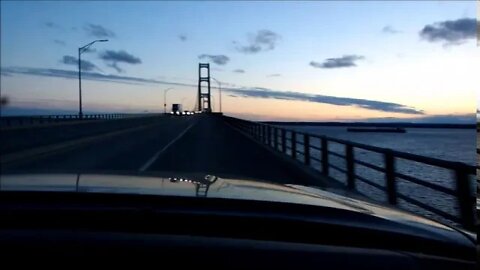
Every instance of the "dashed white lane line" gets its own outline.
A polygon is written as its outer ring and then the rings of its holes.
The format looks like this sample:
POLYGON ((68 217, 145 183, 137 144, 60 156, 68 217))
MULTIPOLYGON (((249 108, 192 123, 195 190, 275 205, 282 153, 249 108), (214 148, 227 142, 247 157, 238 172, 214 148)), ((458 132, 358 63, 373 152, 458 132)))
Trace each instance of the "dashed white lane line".
POLYGON ((195 121, 192 123, 176 137, 161 149, 154 154, 142 167, 140 167, 139 171, 142 172, 146 170, 157 160, 160 155, 164 152, 172 145, 177 141, 183 137, 198 121, 195 121))

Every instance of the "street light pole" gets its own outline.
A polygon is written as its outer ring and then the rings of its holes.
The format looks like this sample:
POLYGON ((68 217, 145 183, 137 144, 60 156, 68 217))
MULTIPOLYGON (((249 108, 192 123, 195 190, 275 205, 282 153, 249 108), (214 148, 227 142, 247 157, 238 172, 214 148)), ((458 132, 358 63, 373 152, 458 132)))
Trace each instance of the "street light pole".
POLYGON ((221 82, 216 79, 212 77, 211 78, 215 81, 216 81, 219 86, 219 111, 222 112, 222 93, 221 82))
POLYGON ((167 103, 166 99, 166 95, 169 90, 174 89, 172 88, 166 88, 168 89, 164 89, 164 114, 166 114, 166 107, 167 103))
POLYGON ((87 50, 90 46, 96 42, 106 42, 109 40, 94 40, 86 45, 78 48, 78 68, 79 88, 79 118, 82 119, 83 119, 82 103, 82 98, 81 79, 81 54, 87 50))

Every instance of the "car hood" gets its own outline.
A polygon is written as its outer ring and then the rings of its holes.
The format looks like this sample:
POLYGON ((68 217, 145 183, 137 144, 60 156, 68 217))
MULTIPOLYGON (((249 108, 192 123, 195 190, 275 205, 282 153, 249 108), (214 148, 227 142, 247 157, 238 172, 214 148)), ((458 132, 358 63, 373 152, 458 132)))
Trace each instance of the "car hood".
POLYGON ((266 182, 241 179, 220 178, 209 175, 191 175, 187 177, 166 177, 90 174, 36 174, 32 175, 1 175, 0 191, 75 192, 98 193, 110 193, 133 194, 167 196, 180 196, 263 201, 306 205, 330 208, 361 213, 376 218, 376 226, 382 226, 386 224, 389 229, 408 233, 419 234, 424 237, 433 237, 444 241, 467 242, 471 244, 472 238, 468 238, 457 229, 428 219, 393 208, 381 206, 367 201, 339 195, 328 191, 315 188, 297 185, 284 185, 266 182))

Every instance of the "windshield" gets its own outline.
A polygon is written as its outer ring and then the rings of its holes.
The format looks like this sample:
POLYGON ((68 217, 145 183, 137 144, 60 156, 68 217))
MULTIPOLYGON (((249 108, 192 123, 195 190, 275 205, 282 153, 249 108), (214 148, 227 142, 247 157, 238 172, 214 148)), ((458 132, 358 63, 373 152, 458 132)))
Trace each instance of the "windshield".
MULTIPOLYGON (((78 175, 125 175, 138 177, 157 176, 163 179, 178 179, 193 175, 202 181, 211 176, 227 179, 261 181, 282 185, 308 186, 325 191, 400 209, 448 224, 472 228, 475 221, 474 207, 476 190, 476 109, 479 63, 475 1, 428 2, 257 2, 53 1, 1 1, 1 176, 46 174, 74 179, 78 175)), ((16 181, 9 178, 8 187, 16 181)))

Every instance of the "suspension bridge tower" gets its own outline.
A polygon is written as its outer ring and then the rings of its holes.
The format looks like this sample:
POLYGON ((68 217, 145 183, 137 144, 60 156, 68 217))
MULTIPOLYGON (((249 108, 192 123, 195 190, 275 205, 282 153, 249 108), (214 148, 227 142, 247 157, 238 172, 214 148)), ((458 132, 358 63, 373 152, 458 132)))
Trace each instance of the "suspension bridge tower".
POLYGON ((199 70, 198 93, 198 111, 210 112, 212 111, 211 107, 210 74, 209 63, 199 63, 199 70), (202 71, 204 71, 203 75, 202 71))

